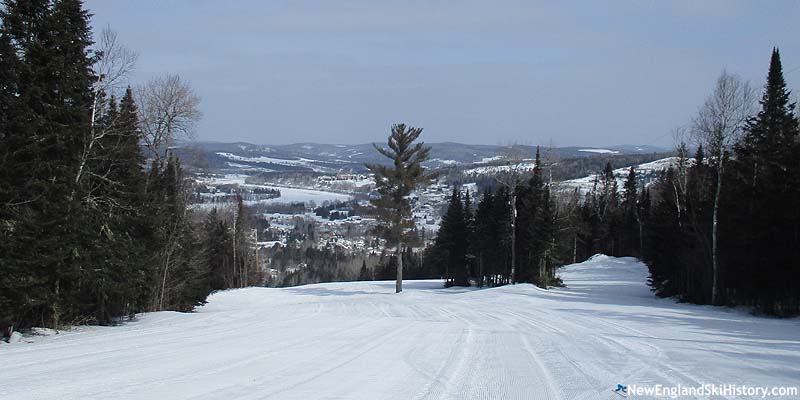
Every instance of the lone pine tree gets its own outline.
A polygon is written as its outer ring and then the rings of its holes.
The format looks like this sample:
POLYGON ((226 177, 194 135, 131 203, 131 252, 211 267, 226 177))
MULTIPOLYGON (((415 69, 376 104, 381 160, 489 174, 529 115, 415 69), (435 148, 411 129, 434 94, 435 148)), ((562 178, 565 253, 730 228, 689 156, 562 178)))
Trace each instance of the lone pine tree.
POLYGON ((424 142, 415 143, 422 132, 422 128, 411 127, 401 123, 392 125, 386 148, 374 145, 376 150, 391 161, 391 165, 371 164, 366 164, 367 168, 374 173, 376 188, 380 196, 370 202, 376 209, 379 220, 383 223, 383 233, 389 246, 396 245, 396 257, 398 261, 397 271, 396 292, 402 292, 402 266, 401 253, 404 244, 415 242, 418 238, 412 230, 414 226, 410 201, 408 197, 417 186, 429 184, 436 176, 426 172, 421 164, 429 158, 430 147, 424 146, 424 142))

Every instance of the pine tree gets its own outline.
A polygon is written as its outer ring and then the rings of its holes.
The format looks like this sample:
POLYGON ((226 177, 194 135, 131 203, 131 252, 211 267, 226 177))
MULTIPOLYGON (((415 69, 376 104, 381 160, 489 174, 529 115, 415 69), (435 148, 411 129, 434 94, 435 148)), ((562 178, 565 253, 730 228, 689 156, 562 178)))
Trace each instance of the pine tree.
POLYGON ((689 167, 687 183, 684 194, 685 212, 685 220, 684 231, 689 244, 682 252, 686 254, 684 268, 689 279, 684 289, 686 301, 704 304, 714 302, 714 278, 712 233, 713 207, 713 177, 711 168, 707 162, 702 144, 695 153, 693 166, 689 167))
POLYGON ((466 190, 464 194, 463 205, 464 221, 465 233, 466 237, 465 252, 467 276, 470 277, 478 276, 474 270, 476 262, 476 254, 472 251, 473 247, 472 243, 475 239, 475 215, 469 190, 466 190))
POLYGON ((46 39, 46 21, 49 15, 48 1, 7 1, 0 10, 2 18, 3 106, 3 118, 4 130, 2 135, 0 179, 0 217, 3 221, 0 225, 0 276, 0 327, 9 335, 12 328, 23 329, 29 326, 37 316, 45 313, 51 297, 47 282, 49 271, 42 263, 53 261, 46 250, 57 243, 41 238, 45 228, 42 208, 47 198, 45 191, 48 184, 45 165, 39 161, 39 149, 42 144, 36 140, 37 125, 42 121, 31 106, 36 104, 34 100, 42 90, 35 87, 32 77, 32 69, 36 68, 36 64, 31 62, 34 54, 40 52, 46 39))
POLYGON ((464 209, 464 205, 461 199, 461 194, 458 188, 454 188, 445 214, 442 218, 441 225, 434 245, 444 255, 446 284, 448 286, 468 286, 467 265, 468 238, 467 221, 464 209))
POLYGON ((493 197, 491 192, 486 191, 478 205, 474 219, 474 224, 473 237, 470 243, 470 253, 474 256, 477 269, 478 287, 482 287, 489 282, 492 274, 490 268, 493 263, 492 256, 496 238, 495 234, 496 226, 492 213, 493 209, 493 197))
POLYGON ((623 188, 622 213, 623 211, 623 236, 622 253, 626 255, 639 255, 641 251, 639 247, 639 241, 641 227, 638 210, 637 178, 635 168, 631 166, 623 188))
POLYGON ((511 277, 512 240, 511 209, 510 204, 512 200, 512 196, 506 187, 500 186, 493 197, 492 217, 495 222, 494 236, 496 241, 496 245, 490 269, 492 272, 492 286, 496 286, 511 283, 510 277, 511 277))
POLYGON ((132 89, 128 87, 120 103, 118 114, 114 109, 110 108, 109 118, 113 128, 105 146, 111 150, 108 156, 113 163, 109 171, 108 180, 112 182, 119 187, 119 191, 131 202, 137 203, 141 202, 140 195, 144 190, 144 173, 143 169, 144 159, 140 146, 141 138, 141 132, 138 119, 138 109, 133 97, 132 89))
POLYGON ((516 232, 516 258, 517 264, 515 282, 536 282, 539 273, 540 255, 542 251, 541 243, 538 237, 538 222, 543 204, 542 199, 544 185, 541 175, 539 148, 537 148, 533 171, 533 175, 527 185, 517 188, 517 214, 515 226, 516 232))
POLYGON ((544 186, 541 192, 541 207, 535 222, 536 229, 535 234, 535 247, 538 251, 537 258, 539 269, 535 282, 539 287, 548 288, 554 280, 554 273, 557 251, 555 240, 555 236, 557 214, 555 205, 550 195, 550 190, 549 186, 544 186))
MULTIPOLYGON (((387 141, 388 149, 374 146, 379 153, 391 160, 392 165, 366 164, 367 168, 374 173, 376 188, 381 197, 370 201, 377 210, 379 218, 384 224, 385 229, 384 234, 387 239, 388 244, 396 247, 396 255, 398 262, 402 262, 400 256, 404 243, 414 242, 418 239, 415 235, 409 234, 414 225, 411 215, 411 206, 408 197, 417 186, 429 184, 436 176, 425 172, 422 163, 427 160, 431 147, 425 147, 423 142, 414 144, 422 132, 422 128, 407 127, 403 124, 394 124, 391 129, 391 133, 387 141)), ((403 266, 399 265, 397 271, 396 292, 402 292, 402 276, 403 266)))
POLYGON ((18 179, 26 177, 18 170, 16 150, 20 148, 23 141, 15 127, 16 117, 19 111, 16 97, 19 91, 18 86, 19 62, 9 34, 3 28, 0 32, 0 338, 10 335, 17 318, 27 301, 26 297, 27 287, 25 283, 30 281, 29 273, 19 261, 16 250, 23 244, 17 242, 17 225, 24 222, 19 210, 23 206, 19 202, 21 183, 18 179))
POLYGON ((20 174, 15 184, 17 196, 25 205, 18 209, 15 238, 36 243, 15 253, 14 264, 25 265, 39 289, 31 289, 27 302, 29 315, 45 316, 51 325, 58 326, 62 320, 83 313, 78 296, 84 283, 81 271, 89 270, 89 254, 80 250, 100 231, 81 203, 83 190, 75 182, 76 157, 82 146, 83 131, 88 128, 90 88, 93 77, 87 52, 91 42, 88 18, 79 1, 62 0, 54 2, 29 0, 25 1, 8 1, 3 11, 3 29, 20 55, 16 122, 10 130, 13 134, 13 163, 20 174))
POLYGON ((139 149, 140 129, 132 93, 128 89, 118 110, 112 93, 93 92, 94 77, 89 49, 92 44, 89 17, 80 0, 7 0, 0 10, 0 203, 0 330, 8 332, 10 326, 23 329, 34 323, 55 326, 78 319, 103 324, 113 323, 118 317, 145 310, 161 309, 165 299, 171 309, 187 310, 205 299, 204 273, 192 267, 191 259, 199 253, 197 233, 187 217, 182 174, 176 158, 163 165, 155 163, 148 175, 142 170, 143 158, 139 149), (110 96, 110 106, 93 116, 94 96, 110 96), (166 270, 161 280, 160 264, 173 267, 168 284, 166 270), (94 128, 103 130, 98 137, 94 128))
POLYGON ((731 257, 734 290, 740 298, 748 299, 766 313, 785 315, 799 312, 800 306, 798 290, 791 282, 796 282, 800 276, 795 266, 800 252, 800 212, 796 206, 800 200, 798 189, 800 170, 798 163, 798 122, 795 112, 795 104, 790 101, 791 95, 786 86, 778 49, 773 49, 766 86, 760 103, 761 109, 756 116, 748 121, 742 141, 735 147, 736 159, 734 164, 736 183, 730 198, 741 199, 744 207, 738 206, 734 226, 748 226, 747 232, 737 232, 731 227, 722 236, 730 240, 729 244, 734 251, 731 257))
POLYGON ((369 281, 373 280, 372 274, 371 270, 367 267, 366 262, 367 261, 363 259, 361 268, 359 272, 358 279, 356 280, 363 281, 369 281))
POLYGON ((682 264, 679 250, 684 248, 684 237, 682 233, 680 213, 678 211, 678 200, 675 195, 676 177, 674 168, 669 168, 657 185, 657 193, 658 201, 654 206, 650 217, 646 234, 648 247, 646 251, 649 261, 650 278, 649 283, 657 295, 667 297, 683 294, 681 286, 686 280, 683 276, 682 264))

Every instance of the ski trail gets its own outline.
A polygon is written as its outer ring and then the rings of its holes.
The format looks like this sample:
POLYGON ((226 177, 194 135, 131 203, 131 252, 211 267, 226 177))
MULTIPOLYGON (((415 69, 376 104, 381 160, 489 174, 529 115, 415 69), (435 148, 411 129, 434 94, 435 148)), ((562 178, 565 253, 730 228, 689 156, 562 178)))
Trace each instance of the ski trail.
POLYGON ((573 400, 620 399, 612 390, 618 384, 695 386, 701 383, 796 386, 800 370, 800 321, 758 318, 733 310, 673 303, 669 300, 655 299, 645 285, 646 267, 632 259, 600 257, 562 269, 562 277, 568 287, 546 291, 524 284, 482 290, 441 288, 441 281, 409 281, 403 294, 394 294, 391 282, 355 282, 312 285, 282 289, 252 288, 215 293, 195 314, 153 313, 119 327, 86 327, 49 337, 34 337, 34 343, 0 344, 0 359, 8 366, 0 377, 0 398, 17 399, 216 399, 221 398, 254 399, 466 399, 573 400))

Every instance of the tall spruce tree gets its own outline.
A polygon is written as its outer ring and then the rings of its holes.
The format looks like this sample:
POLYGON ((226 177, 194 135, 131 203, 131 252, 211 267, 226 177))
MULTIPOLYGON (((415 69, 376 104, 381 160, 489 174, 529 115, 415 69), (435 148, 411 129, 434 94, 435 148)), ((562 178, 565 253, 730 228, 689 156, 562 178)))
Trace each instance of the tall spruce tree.
POLYGON ((445 216, 443 216, 439 232, 437 236, 435 244, 445 256, 445 274, 447 286, 469 286, 467 271, 467 264, 468 242, 469 233, 467 223, 467 215, 461 197, 460 191, 457 187, 453 189, 445 216))
POLYGON ((17 250, 21 245, 17 240, 17 226, 23 222, 23 216, 20 212, 22 207, 20 196, 21 183, 19 179, 25 177, 16 162, 19 157, 14 153, 24 141, 16 131, 15 124, 19 112, 17 102, 19 71, 20 63, 10 37, 3 26, 0 30, 0 338, 11 334, 16 317, 21 311, 22 305, 26 303, 27 282, 30 282, 27 269, 19 262, 17 250))
POLYGON ((512 208, 508 206, 512 200, 512 196, 508 188, 504 186, 500 186, 493 197, 492 217, 495 221, 495 228, 493 232, 495 235, 496 245, 494 255, 490 269, 493 273, 492 277, 492 286, 497 286, 511 283, 513 230, 512 222, 512 208))
POLYGON ((470 252, 475 258, 477 282, 478 286, 481 287, 488 283, 491 276, 490 268, 493 263, 493 249, 495 246, 496 234, 496 222, 493 218, 493 198, 492 193, 487 190, 478 204, 474 219, 473 239, 470 242, 470 252))
POLYGON ((641 251, 639 247, 640 225, 637 201, 638 201, 637 188, 637 178, 635 168, 631 166, 627 177, 623 187, 622 203, 623 223, 622 236, 623 234, 622 253, 626 255, 639 255, 641 251))
POLYGON ((187 215, 182 174, 176 158, 163 165, 157 164, 145 175, 139 146, 140 128, 132 92, 128 90, 117 110, 113 93, 91 91, 96 80, 89 48, 92 44, 89 17, 80 0, 6 0, 0 10, 0 189, 0 330, 23 329, 34 324, 57 327, 75 321, 111 323, 118 317, 146 310, 165 308, 187 310, 205 299, 207 274, 192 267, 192 258, 201 242, 187 215), (93 117, 94 95, 111 97, 110 106, 93 117), (161 264, 172 266, 169 282, 159 274, 161 264), (103 131, 93 136, 92 124, 103 131), (146 182, 150 183, 148 197, 144 197, 146 182))
POLYGON ((541 175, 539 147, 537 147, 533 171, 533 175, 526 186, 518 188, 517 201, 517 216, 515 226, 517 233, 516 249, 517 255, 516 282, 538 282, 540 260, 545 244, 540 236, 543 232, 538 224, 543 222, 542 217, 543 205, 544 183, 541 175))
POLYGON ((729 229, 726 235, 732 248, 739 249, 731 258, 736 295, 747 298, 764 312, 779 315, 795 314, 800 310, 800 300, 796 283, 800 275, 795 265, 800 253, 800 211, 798 211, 800 174, 798 143, 798 122, 790 92, 787 88, 782 69, 779 50, 775 48, 772 53, 767 81, 760 103, 761 111, 748 121, 743 139, 735 148, 736 160, 734 167, 737 181, 733 197, 744 202, 733 225, 750 227, 742 235, 729 229))
POLYGON ((473 277, 477 276, 474 270, 476 262, 476 255, 473 249, 472 243, 475 239, 475 213, 473 209, 473 204, 469 190, 466 190, 464 194, 463 203, 464 223, 466 234, 465 254, 467 269, 467 277, 473 277))

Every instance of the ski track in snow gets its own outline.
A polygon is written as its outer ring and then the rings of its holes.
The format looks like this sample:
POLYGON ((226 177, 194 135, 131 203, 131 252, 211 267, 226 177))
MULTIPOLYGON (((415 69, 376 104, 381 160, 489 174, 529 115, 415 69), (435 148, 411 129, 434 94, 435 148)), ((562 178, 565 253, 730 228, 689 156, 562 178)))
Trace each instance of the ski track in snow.
POLYGON ((139 320, 117 327, 81 327, 52 336, 34 338, 32 343, 0 344, 0 358, 4 366, 0 379, 0 398, 6 399, 319 399, 619 399, 611 390, 618 384, 696 386, 704 383, 773 386, 796 386, 800 375, 800 321, 754 317, 740 310, 680 304, 668 299, 655 299, 645 284, 646 268, 634 259, 597 256, 593 260, 563 268, 560 273, 568 287, 546 291, 525 284, 491 289, 442 289, 439 281, 406 281, 403 294, 393 294, 394 282, 331 283, 281 289, 253 288, 221 292, 211 296, 207 305, 190 314, 167 312, 145 314, 139 320))

